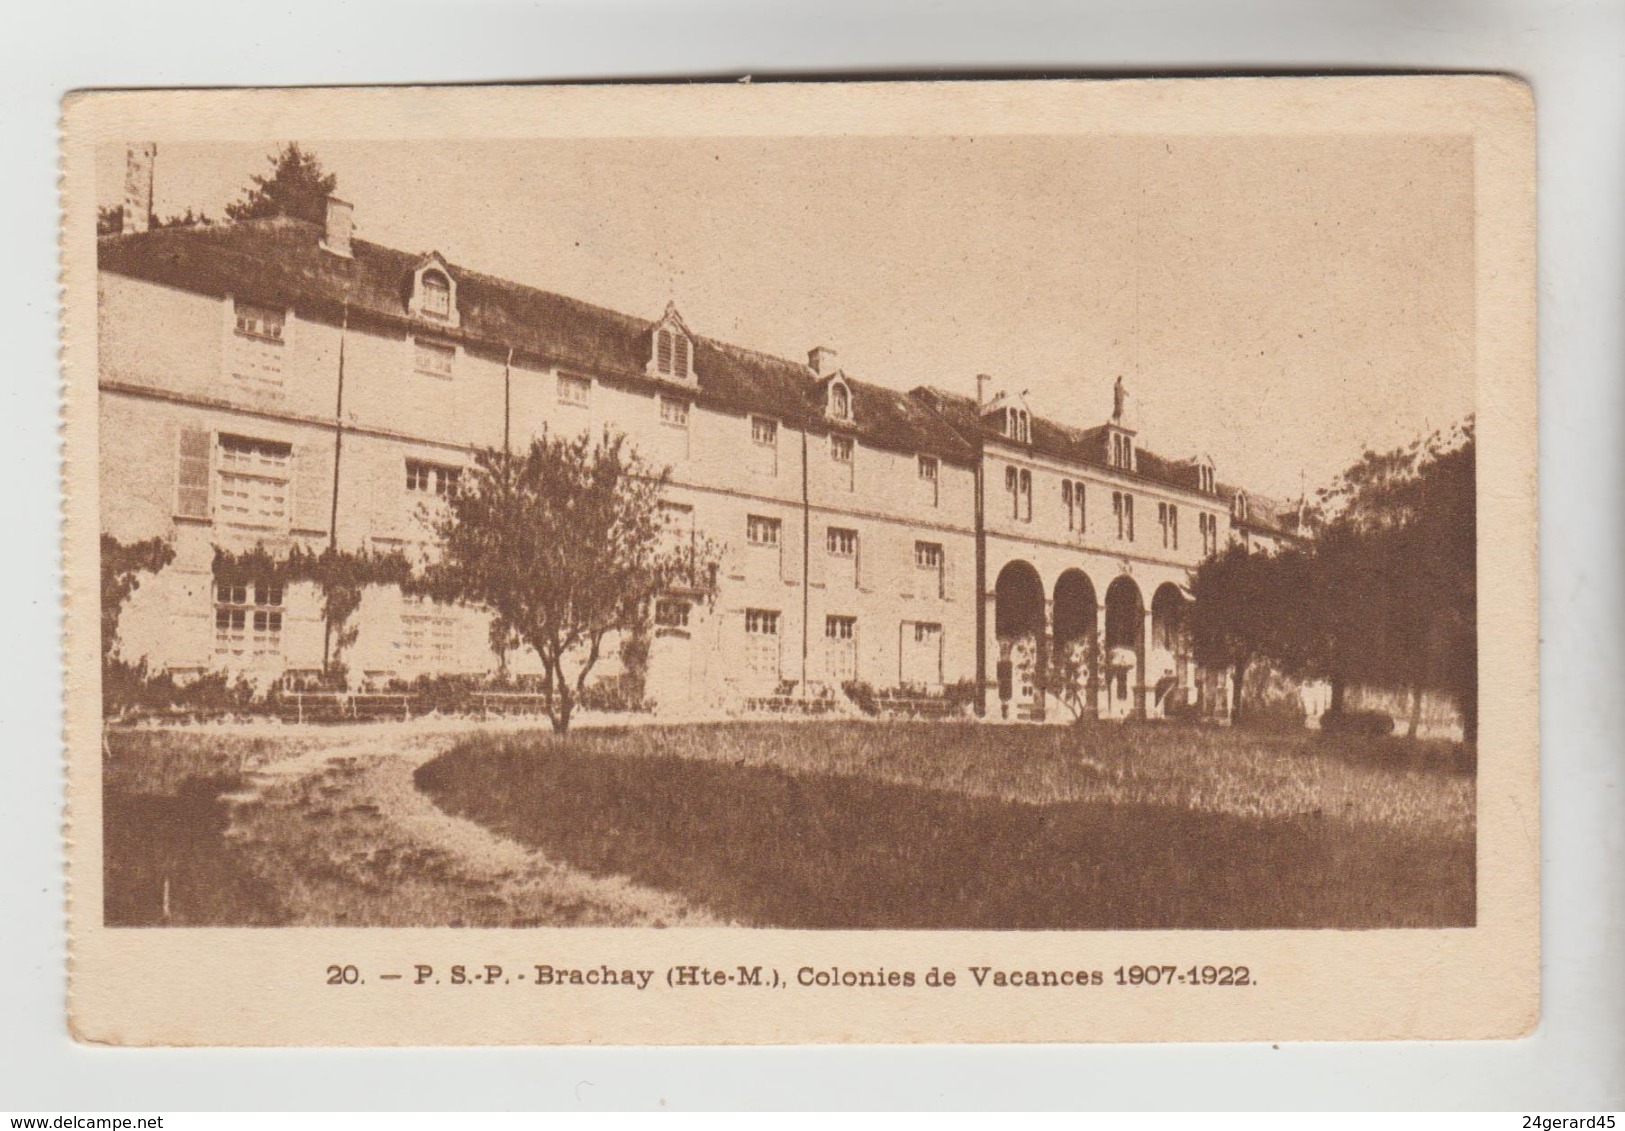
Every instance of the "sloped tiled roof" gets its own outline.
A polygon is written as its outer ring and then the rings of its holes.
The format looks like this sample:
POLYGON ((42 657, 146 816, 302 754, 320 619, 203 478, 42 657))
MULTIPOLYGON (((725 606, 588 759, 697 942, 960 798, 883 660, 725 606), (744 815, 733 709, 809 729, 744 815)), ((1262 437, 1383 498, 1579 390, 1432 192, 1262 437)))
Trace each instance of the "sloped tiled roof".
MULTIPOLYGON (((1109 463, 1108 426, 1102 425, 1084 430, 1036 415, 1031 417, 1032 439, 1029 450, 1061 461, 1096 466, 1120 476, 1141 479, 1194 492, 1200 490, 1199 470, 1195 460, 1172 461, 1135 443, 1136 471, 1128 472, 1109 463)), ((988 438, 1008 442, 999 430, 985 422, 972 398, 933 387, 916 388, 911 395, 928 404, 978 449, 988 438)), ((1249 492, 1249 525, 1290 533, 1296 529, 1296 516, 1291 505, 1249 492)), ((1239 488, 1216 482, 1216 501, 1228 509, 1239 488)))
MULTIPOLYGON (((321 226, 298 220, 281 218, 240 223, 166 228, 99 239, 98 260, 101 270, 193 291, 335 313, 341 309, 404 326, 414 323, 407 309, 412 276, 426 256, 355 239, 348 260, 320 249, 321 226)), ((459 329, 432 328, 447 336, 634 383, 645 383, 651 332, 658 320, 639 318, 576 299, 451 265, 461 322, 459 329)), ((815 381, 807 365, 696 335, 694 359, 699 402, 732 411, 769 414, 794 427, 827 430, 821 399, 813 393, 815 381)), ((902 393, 847 378, 853 393, 854 421, 844 428, 869 445, 907 453, 926 452, 963 465, 974 461, 974 449, 940 418, 902 393)))

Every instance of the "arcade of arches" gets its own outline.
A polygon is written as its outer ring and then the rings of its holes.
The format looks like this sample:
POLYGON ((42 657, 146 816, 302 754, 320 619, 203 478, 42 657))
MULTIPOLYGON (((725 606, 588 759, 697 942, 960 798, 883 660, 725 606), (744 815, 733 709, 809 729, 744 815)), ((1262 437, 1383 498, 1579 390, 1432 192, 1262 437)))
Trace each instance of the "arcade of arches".
POLYGON ((1197 680, 1184 625, 1188 598, 1179 586, 1166 581, 1156 588, 1148 606, 1137 581, 1125 573, 1112 579, 1102 597, 1086 572, 1074 567, 1060 572, 1049 595, 1035 566, 1017 559, 1001 568, 994 587, 992 621, 997 697, 988 710, 998 718, 1040 719, 1064 705, 1071 713, 1111 719, 1164 717, 1183 706, 1196 706, 1197 680))

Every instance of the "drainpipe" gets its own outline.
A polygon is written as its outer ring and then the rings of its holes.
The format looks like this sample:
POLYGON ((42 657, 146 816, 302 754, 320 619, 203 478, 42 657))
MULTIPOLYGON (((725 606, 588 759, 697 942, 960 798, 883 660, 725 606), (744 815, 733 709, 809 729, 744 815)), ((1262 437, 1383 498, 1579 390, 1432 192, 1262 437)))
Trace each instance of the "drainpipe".
POLYGON ((504 372, 504 410, 503 433, 503 449, 505 455, 511 455, 511 371, 513 356, 513 349, 510 345, 507 351, 504 372))
MULTIPOLYGON (((329 549, 337 549, 337 524, 343 439, 343 419, 345 352, 348 322, 348 303, 342 307, 341 328, 338 356, 336 401, 334 424, 334 463, 331 496, 329 540, 329 549)), ((331 661, 332 637, 331 619, 324 615, 324 627, 322 668, 325 675, 331 661)))
POLYGON ((810 500, 808 454, 809 448, 806 427, 800 428, 802 464, 801 470, 802 538, 803 543, 801 584, 803 611, 801 641, 801 656, 799 690, 802 698, 807 696, 807 687, 809 647, 810 589, 810 500))
POLYGON ((977 447, 974 480, 975 609, 976 638, 975 645, 975 667, 977 691, 974 703, 977 717, 986 716, 987 662, 986 629, 986 551, 984 511, 985 481, 983 452, 977 447))

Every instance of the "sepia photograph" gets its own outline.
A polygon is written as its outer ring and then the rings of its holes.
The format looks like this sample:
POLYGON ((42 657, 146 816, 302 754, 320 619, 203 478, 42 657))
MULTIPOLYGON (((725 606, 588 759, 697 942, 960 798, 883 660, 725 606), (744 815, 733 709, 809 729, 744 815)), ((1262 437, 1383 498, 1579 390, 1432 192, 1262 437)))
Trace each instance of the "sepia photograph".
MULTIPOLYGON (((93 376, 69 412, 93 415, 100 636, 96 791, 100 929, 170 935, 215 928, 716 928, 770 932, 1469 932, 1481 923, 1480 682, 1481 153, 1463 129, 962 129, 946 116, 931 130, 385 136, 307 128, 225 138, 100 130, 67 226, 94 230, 93 376)), ((1219 959, 1063 972, 1083 984, 1248 987, 1257 966, 1219 959)), ((784 967, 795 987, 894 985, 884 968, 784 967)), ((611 962, 522 967, 534 985, 620 981, 611 962)), ((334 985, 370 976, 340 961, 334 985)))

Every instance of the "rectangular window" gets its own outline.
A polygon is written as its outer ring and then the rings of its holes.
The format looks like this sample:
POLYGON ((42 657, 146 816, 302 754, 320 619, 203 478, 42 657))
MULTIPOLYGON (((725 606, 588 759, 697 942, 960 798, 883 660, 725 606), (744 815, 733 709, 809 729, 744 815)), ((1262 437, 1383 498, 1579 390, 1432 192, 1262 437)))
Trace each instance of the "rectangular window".
POLYGON ((218 491, 216 507, 217 517, 225 523, 259 529, 285 531, 289 525, 289 485, 292 458, 291 445, 222 434, 218 442, 218 491))
POLYGON ((572 374, 559 373, 557 377, 557 400, 559 404, 575 407, 588 407, 590 400, 592 381, 588 378, 572 374))
POLYGON ((916 568, 929 574, 931 578, 929 591, 940 597, 945 596, 945 557, 942 545, 937 543, 916 541, 914 552, 914 559, 916 568))
POLYGON ((939 506, 940 500, 940 468, 938 458, 921 454, 918 458, 918 478, 922 485, 927 504, 933 507, 939 506))
POLYGON ((851 437, 832 435, 830 442, 831 457, 835 467, 837 486, 846 491, 855 490, 855 443, 851 437))
POLYGON ((942 684, 942 625, 937 623, 904 621, 901 632, 900 681, 904 686, 932 687, 942 684))
POLYGON ((446 320, 450 318, 451 306, 450 285, 446 277, 436 271, 423 273, 421 280, 422 311, 430 317, 446 320))
POLYGON ((832 684, 840 685, 856 680, 857 673, 856 617, 832 615, 826 617, 825 626, 826 650, 826 675, 832 684))
POLYGON ((1011 500, 1012 518, 1020 519, 1019 473, 1015 466, 1006 467, 1005 476, 1005 486, 1011 500))
POLYGON ((280 656, 283 615, 283 588, 280 584, 254 583, 217 583, 215 587, 215 654, 219 656, 248 660, 280 656))
POLYGON ((1170 504, 1168 508, 1168 522, 1170 542, 1170 549, 1179 550, 1179 513, 1176 505, 1170 504))
POLYGON ((409 492, 420 493, 431 493, 440 497, 446 497, 454 491, 460 479, 461 469, 417 460, 406 460, 406 487, 409 492))
POLYGON ((665 628, 688 628, 692 606, 688 601, 676 599, 661 599, 656 602, 655 611, 655 622, 657 626, 665 628))
POLYGON ((827 529, 826 541, 827 551, 832 555, 843 557, 856 557, 858 542, 858 535, 855 530, 831 527, 827 529))
POLYGON ((1067 517, 1067 530, 1082 534, 1086 529, 1086 493, 1085 484, 1079 481, 1062 480, 1062 498, 1067 517))
POLYGON ((427 598, 406 596, 402 600, 400 664, 407 669, 417 671, 442 672, 454 670, 456 666, 457 622, 455 610, 435 603, 427 598))
POLYGON ((453 368, 457 349, 451 345, 422 338, 413 338, 414 366, 418 372, 440 378, 450 378, 453 374, 453 368))
POLYGON ((1117 527, 1117 537, 1121 540, 1134 541, 1134 501, 1132 495, 1125 492, 1113 492, 1113 506, 1117 527))
POLYGON ((766 418, 753 416, 751 420, 752 438, 755 443, 767 446, 775 446, 777 441, 778 426, 776 421, 766 418))
POLYGON ((284 341, 286 310, 236 301, 234 307, 236 333, 248 337, 280 344, 284 341))
POLYGON ((661 422, 672 427, 687 428, 688 424, 690 406, 688 401, 676 398, 661 396, 659 409, 661 422))
POLYGON ((781 520, 762 516, 747 515, 747 540, 751 545, 777 547, 780 543, 781 520))
POLYGON ((1018 491, 1019 513, 1018 517, 1025 522, 1030 522, 1032 518, 1032 479, 1030 471, 1023 469, 1019 473, 1018 491))
POLYGON ((746 667, 752 675, 765 680, 777 680, 779 676, 779 611, 748 608, 745 612, 746 650, 746 667))

